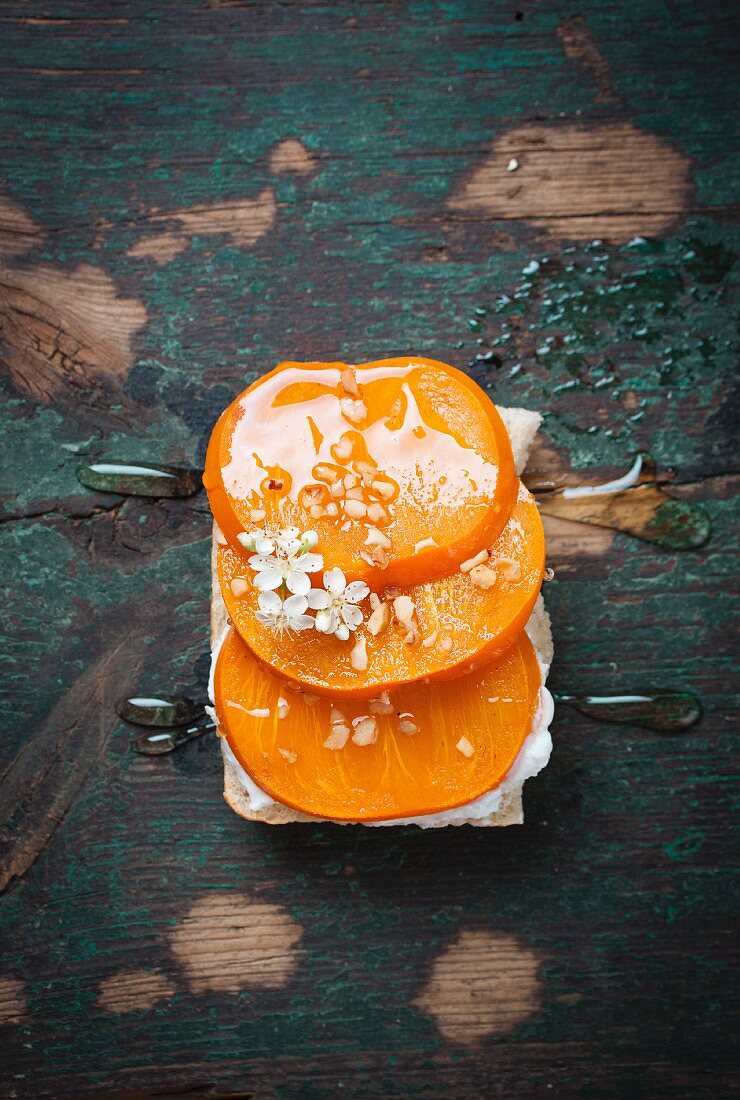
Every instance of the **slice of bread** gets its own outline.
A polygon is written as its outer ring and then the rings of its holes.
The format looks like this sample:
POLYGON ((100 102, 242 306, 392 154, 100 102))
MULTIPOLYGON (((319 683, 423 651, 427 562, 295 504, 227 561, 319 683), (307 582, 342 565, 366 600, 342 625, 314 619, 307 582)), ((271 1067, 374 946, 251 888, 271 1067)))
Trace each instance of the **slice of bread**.
MULTIPOLYGON (((251 803, 250 795, 232 762, 224 751, 224 797, 229 806, 240 816, 248 820, 277 824, 323 820, 280 804, 272 804, 255 809, 251 803)), ((499 412, 505 424, 511 440, 517 474, 522 474, 541 419, 538 413, 523 409, 498 408, 499 412)), ((480 827, 504 826, 523 823, 522 785, 512 787, 503 795, 498 810, 484 817, 456 819, 453 824, 468 824, 480 827)), ((527 631, 543 665, 549 669, 553 654, 553 644, 549 618, 540 596, 527 627, 527 631)), ((228 626, 227 611, 221 593, 216 570, 216 525, 212 542, 212 560, 211 643, 214 650, 228 626)), ((443 827, 444 822, 426 827, 443 827)), ((224 738, 221 728, 218 733, 224 738)), ((333 822, 338 825, 348 822, 333 822)))

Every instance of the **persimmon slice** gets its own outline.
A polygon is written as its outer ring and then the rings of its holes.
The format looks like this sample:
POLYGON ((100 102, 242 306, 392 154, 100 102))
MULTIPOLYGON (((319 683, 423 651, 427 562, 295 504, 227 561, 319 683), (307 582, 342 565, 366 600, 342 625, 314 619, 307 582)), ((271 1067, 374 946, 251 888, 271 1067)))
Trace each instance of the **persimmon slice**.
POLYGON ((217 563, 219 581, 230 618, 253 653, 279 675, 300 684, 312 692, 351 697, 369 697, 407 682, 459 675, 495 658, 511 646, 527 622, 540 589, 544 569, 545 549, 542 522, 534 499, 520 483, 518 497, 509 521, 491 549, 482 574, 474 567, 464 574, 460 571, 428 583, 395 592, 409 595, 416 610, 419 637, 412 645, 405 641, 409 632, 392 615, 393 599, 388 600, 389 624, 375 637, 368 631, 369 602, 362 604, 366 622, 348 642, 310 630, 279 635, 256 619, 258 593, 249 582, 254 575, 243 557, 228 547, 218 548, 217 563), (368 667, 359 672, 350 661, 355 637, 365 637, 368 667), (477 582, 492 582, 491 588, 481 588, 477 582))
POLYGON ((216 707, 221 727, 236 758, 255 783, 277 801, 309 814, 345 821, 376 821, 425 815, 464 805, 498 786, 512 766, 529 731, 537 705, 540 674, 536 656, 526 633, 495 663, 453 681, 404 686, 392 695, 390 713, 373 713, 372 704, 335 702, 285 690, 285 684, 259 664, 232 628, 218 654, 214 678, 216 707), (347 737, 342 748, 324 747, 329 737, 337 744, 347 737), (374 734, 371 743, 355 744, 353 736, 367 741, 374 734))
POLYGON ((386 584, 412 584, 443 575, 498 536, 513 506, 516 484, 510 440, 495 406, 479 387, 460 371, 431 359, 401 358, 349 367, 341 363, 284 363, 238 396, 217 421, 208 449, 204 479, 214 517, 230 545, 240 553, 239 533, 255 529, 294 526, 317 531, 326 568, 340 567, 349 579, 381 580, 386 584))

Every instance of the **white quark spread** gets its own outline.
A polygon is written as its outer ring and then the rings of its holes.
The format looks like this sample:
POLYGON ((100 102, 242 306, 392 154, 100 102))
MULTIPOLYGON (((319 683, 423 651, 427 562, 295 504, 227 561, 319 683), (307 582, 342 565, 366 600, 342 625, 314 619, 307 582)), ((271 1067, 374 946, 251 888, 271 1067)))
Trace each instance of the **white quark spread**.
MULTIPOLYGON (((548 763, 552 748, 552 741, 549 728, 554 712, 554 700, 544 684, 550 667, 540 660, 542 683, 532 728, 510 770, 499 786, 470 802, 446 811, 410 818, 395 818, 379 821, 361 822, 366 826, 388 826, 412 824, 425 828, 459 824, 472 819, 478 820, 497 812, 505 795, 539 773, 548 763)), ((278 803, 259 787, 238 762, 225 737, 220 737, 221 747, 224 758, 231 764, 240 783, 247 792, 252 810, 257 811, 278 803)), ((227 632, 225 631, 213 651, 209 689, 210 701, 215 702, 213 691, 213 674, 219 649, 227 632)), ((213 720, 217 722, 215 710, 206 708, 213 720)))

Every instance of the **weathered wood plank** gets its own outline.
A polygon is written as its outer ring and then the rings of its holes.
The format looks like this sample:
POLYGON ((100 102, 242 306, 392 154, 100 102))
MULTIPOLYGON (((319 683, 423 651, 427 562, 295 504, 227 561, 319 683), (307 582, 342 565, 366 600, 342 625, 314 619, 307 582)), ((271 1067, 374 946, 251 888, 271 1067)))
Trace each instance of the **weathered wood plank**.
POLYGON ((732 6, 599 0, 578 11, 547 1, 510 4, 218 0, 115 7, 93 0, 57 0, 42 10, 11 0, 0 4, 4 51, 0 66, 0 376, 6 417, 0 443, 0 560, 4 581, 0 766, 14 780, 1 797, 16 809, 12 884, 0 899, 0 1017, 4 1095, 22 1097, 197 1095, 470 1097, 491 1096, 719 1097, 737 1088, 732 1043, 735 889, 731 829, 736 652, 731 597, 735 566, 736 406, 737 169, 732 158, 736 24, 732 6), (682 687, 701 697, 706 717, 680 738, 558 714, 552 765, 526 790, 523 828, 435 832, 246 826, 223 806, 215 742, 207 737, 162 760, 137 757, 105 701, 132 687, 203 695, 207 675, 208 515, 203 496, 164 503, 81 493, 76 465, 108 457, 199 465, 214 417, 244 383, 284 357, 365 359, 423 351, 466 368, 499 402, 540 408, 546 421, 529 477, 543 491, 622 474, 637 453, 652 454, 665 492, 707 507, 713 537, 694 553, 665 552, 609 530, 548 518, 554 580, 545 587, 558 645, 552 683, 562 692, 682 687))

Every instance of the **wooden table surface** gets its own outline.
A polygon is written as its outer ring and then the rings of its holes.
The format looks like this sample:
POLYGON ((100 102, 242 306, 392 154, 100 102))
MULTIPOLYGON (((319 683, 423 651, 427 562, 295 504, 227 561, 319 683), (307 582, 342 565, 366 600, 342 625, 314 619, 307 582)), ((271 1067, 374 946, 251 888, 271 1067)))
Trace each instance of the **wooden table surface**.
POLYGON ((152 1096, 325 1097, 726 1097, 733 1091, 732 675, 733 475, 737 457, 733 286, 736 282, 736 32, 729 3, 596 0, 579 8, 551 0, 326 2, 6 0, 0 4, 0 309, 4 429, 1 440, 3 628, 0 1054, 4 1097, 152 1096), (545 589, 557 641, 554 689, 598 693, 681 686, 701 698, 706 715, 689 733, 667 735, 557 711, 551 767, 526 787, 523 828, 426 830, 247 825, 224 806, 217 744, 211 736, 160 759, 136 756, 110 702, 127 689, 204 693, 208 669, 209 515, 204 494, 169 503, 85 491, 75 477, 80 462, 102 457, 200 464, 213 419, 241 387, 282 359, 369 359, 417 351, 468 369, 498 403, 536 407, 546 417, 534 466, 561 480, 615 476, 648 451, 675 495, 704 504, 713 537, 697 552, 671 552, 613 531, 562 520, 549 523, 552 580, 545 589))

